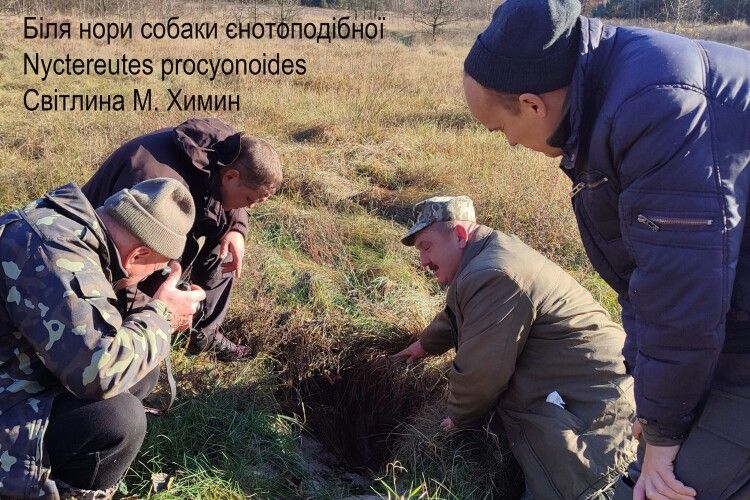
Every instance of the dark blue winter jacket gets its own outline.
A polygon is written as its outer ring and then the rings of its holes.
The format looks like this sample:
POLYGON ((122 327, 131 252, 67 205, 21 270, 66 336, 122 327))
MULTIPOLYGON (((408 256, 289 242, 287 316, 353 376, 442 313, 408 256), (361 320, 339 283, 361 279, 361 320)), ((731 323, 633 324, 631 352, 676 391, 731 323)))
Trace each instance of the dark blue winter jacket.
POLYGON ((562 167, 573 181, 573 204, 584 246, 597 271, 619 293, 627 339, 625 356, 635 375, 637 410, 649 443, 663 445, 682 443, 701 409, 709 389, 718 386, 738 397, 737 402, 750 415, 750 230, 745 231, 750 183, 750 52, 716 43, 692 40, 647 29, 611 27, 595 19, 581 18, 581 53, 569 94, 571 135, 566 144, 562 167))

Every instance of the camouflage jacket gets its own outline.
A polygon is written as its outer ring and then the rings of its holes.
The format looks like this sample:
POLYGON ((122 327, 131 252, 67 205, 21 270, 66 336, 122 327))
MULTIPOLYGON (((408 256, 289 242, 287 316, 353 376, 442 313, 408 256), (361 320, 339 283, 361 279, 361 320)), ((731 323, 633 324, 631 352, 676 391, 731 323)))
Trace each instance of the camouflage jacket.
POLYGON ((126 391, 163 361, 170 349, 170 327, 166 305, 157 300, 124 318, 112 284, 124 275, 116 248, 109 239, 95 212, 77 186, 70 184, 49 193, 23 209, 0 216, 0 340, 0 498, 58 498, 56 487, 49 478, 50 470, 44 463, 42 442, 54 398, 66 390, 83 399, 105 399, 126 391))

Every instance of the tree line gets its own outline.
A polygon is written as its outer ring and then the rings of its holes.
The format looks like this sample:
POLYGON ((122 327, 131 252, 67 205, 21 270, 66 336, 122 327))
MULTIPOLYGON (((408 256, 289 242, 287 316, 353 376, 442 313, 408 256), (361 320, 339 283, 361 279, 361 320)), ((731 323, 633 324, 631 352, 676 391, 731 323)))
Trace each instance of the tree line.
MULTIPOLYGON (((442 28, 459 21, 471 19, 490 19, 494 9, 504 0, 227 0, 227 7, 240 9, 252 19, 258 19, 261 10, 280 21, 289 21, 298 17, 303 7, 317 7, 343 10, 355 18, 373 19, 383 15, 410 18, 416 24, 425 26, 434 38, 442 28)), ((681 23, 692 22, 722 23, 737 20, 750 22, 750 0, 581 0, 584 14, 602 18, 645 19, 670 22, 678 28, 681 23)), ((149 8, 153 10, 165 12, 173 11, 179 3, 173 0, 0 0, 0 10, 20 14, 30 12, 43 13, 76 11, 94 15, 104 15, 117 12, 128 14, 149 8)))

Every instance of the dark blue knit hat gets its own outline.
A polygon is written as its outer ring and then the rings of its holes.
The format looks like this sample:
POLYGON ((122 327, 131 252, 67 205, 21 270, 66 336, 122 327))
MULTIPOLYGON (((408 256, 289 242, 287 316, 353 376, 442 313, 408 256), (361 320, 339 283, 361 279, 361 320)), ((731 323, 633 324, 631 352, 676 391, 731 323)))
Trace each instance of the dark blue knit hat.
POLYGON ((555 90, 570 84, 579 52, 580 26, 578 20, 581 10, 580 0, 507 0, 497 8, 489 25, 477 38, 464 63, 465 72, 483 86, 506 93, 530 93, 539 94, 555 90))

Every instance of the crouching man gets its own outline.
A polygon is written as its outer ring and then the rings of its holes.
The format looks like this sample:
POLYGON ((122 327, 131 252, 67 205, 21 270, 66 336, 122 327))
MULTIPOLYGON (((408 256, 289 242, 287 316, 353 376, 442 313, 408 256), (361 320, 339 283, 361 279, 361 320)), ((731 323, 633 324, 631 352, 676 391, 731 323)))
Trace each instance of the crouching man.
POLYGON ((187 327, 205 293, 201 290, 181 291, 175 288, 182 269, 172 262, 168 278, 144 307, 130 311, 117 295, 180 256, 196 213, 190 192, 179 182, 172 179, 153 179, 112 195, 95 211, 77 186, 70 184, 49 193, 22 209, 0 216, 0 436, 0 498, 109 498, 142 444, 147 425, 141 400, 156 384, 161 363, 169 353, 172 330, 187 327))
MULTIPOLYGON (((283 179, 281 162, 275 149, 265 140, 240 133, 224 122, 214 118, 191 118, 176 127, 163 129, 134 138, 114 151, 81 190, 95 207, 115 192, 151 178, 168 177, 177 179, 188 187, 196 207, 196 219, 187 239, 186 249, 180 259, 186 278, 206 291, 207 299, 190 332, 188 353, 212 351, 220 361, 233 361, 247 358, 254 355, 250 347, 236 344, 223 335, 222 325, 227 313, 234 280, 240 278, 245 249, 245 243, 248 227, 248 216, 245 210, 265 201, 277 190, 283 179)), ((164 279, 155 274, 132 291, 136 305, 146 304, 164 279)))
POLYGON ((395 356, 410 360, 445 352, 454 346, 456 354, 449 377, 448 415, 441 424, 445 430, 479 424, 492 409, 497 410, 514 453, 526 476, 526 498, 561 499, 596 498, 614 484, 634 457, 635 445, 631 436, 631 420, 634 416, 631 379, 626 375, 621 353, 625 333, 583 287, 558 266, 513 236, 476 224, 472 199, 461 196, 429 198, 415 206, 417 221, 401 242, 419 249, 421 265, 430 269, 439 283, 448 287, 446 306, 425 330, 419 340, 395 356))

